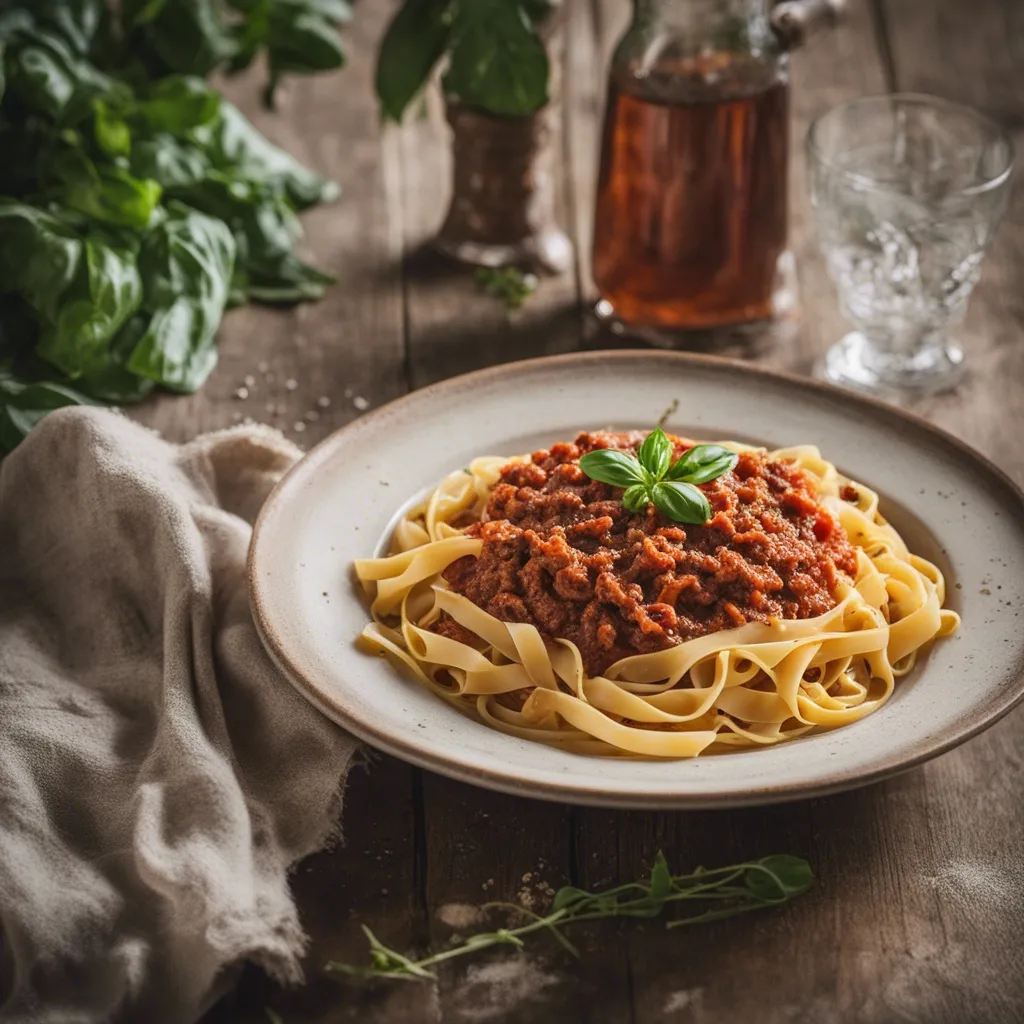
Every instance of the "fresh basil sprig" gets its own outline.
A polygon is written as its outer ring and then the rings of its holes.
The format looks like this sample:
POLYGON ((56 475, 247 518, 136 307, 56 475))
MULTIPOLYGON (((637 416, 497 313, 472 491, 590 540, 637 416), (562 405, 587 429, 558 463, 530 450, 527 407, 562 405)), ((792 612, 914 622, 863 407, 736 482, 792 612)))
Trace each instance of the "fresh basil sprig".
POLYGON ((684 875, 673 875, 663 854, 659 850, 648 880, 635 881, 592 893, 569 885, 558 890, 547 914, 542 915, 517 904, 501 903, 484 904, 483 910, 502 909, 514 915, 508 926, 462 938, 440 952, 415 960, 383 944, 367 926, 361 926, 369 944, 369 963, 365 965, 331 962, 326 965, 327 971, 348 978, 429 979, 437 977, 430 967, 495 946, 524 947, 524 936, 546 929, 569 953, 579 958, 580 953, 563 933, 564 927, 580 922, 625 917, 645 919, 660 917, 675 902, 691 912, 667 921, 666 928, 723 920, 752 911, 780 906, 808 891, 814 878, 809 864, 801 858, 783 854, 709 870, 701 868, 684 875))
POLYGON ((625 489, 622 500, 628 510, 635 513, 643 511, 651 502, 665 516, 677 522, 701 525, 711 519, 711 508, 706 496, 696 485, 710 482, 734 468, 738 460, 737 453, 718 445, 702 444, 692 448, 672 464, 673 445, 659 426, 646 437, 636 456, 615 449, 599 449, 587 453, 578 460, 581 470, 591 479, 625 489))

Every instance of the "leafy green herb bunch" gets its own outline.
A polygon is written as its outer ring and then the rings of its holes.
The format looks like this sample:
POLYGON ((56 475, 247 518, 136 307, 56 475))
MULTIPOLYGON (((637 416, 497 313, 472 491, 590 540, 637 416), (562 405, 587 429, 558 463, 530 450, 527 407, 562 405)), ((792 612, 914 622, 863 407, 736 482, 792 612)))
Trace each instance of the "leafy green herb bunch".
MULTIPOLYGON (((334 279, 293 254, 300 232, 297 212, 337 195, 337 189, 265 139, 242 114, 197 75, 217 65, 207 44, 221 38, 220 58, 241 65, 261 48, 263 17, 293 17, 293 27, 312 24, 301 9, 318 5, 322 18, 343 13, 340 5, 323 0, 235 2, 240 19, 218 36, 220 8, 211 0, 124 0, 117 16, 104 0, 0 0, 0 455, 9 450, 51 409, 74 403, 130 403, 159 386, 186 393, 201 386, 216 362, 215 338, 225 307, 249 301, 292 302, 319 298, 334 279)), ((291 68, 281 47, 288 34, 281 29, 270 57, 272 74, 291 68)))
POLYGON ((404 0, 387 30, 380 49, 376 72, 376 89, 385 118, 399 121, 413 99, 418 95, 436 67, 444 65, 442 88, 447 97, 481 113, 497 117, 520 117, 532 115, 547 103, 549 96, 549 62, 542 36, 542 26, 560 0, 404 0))

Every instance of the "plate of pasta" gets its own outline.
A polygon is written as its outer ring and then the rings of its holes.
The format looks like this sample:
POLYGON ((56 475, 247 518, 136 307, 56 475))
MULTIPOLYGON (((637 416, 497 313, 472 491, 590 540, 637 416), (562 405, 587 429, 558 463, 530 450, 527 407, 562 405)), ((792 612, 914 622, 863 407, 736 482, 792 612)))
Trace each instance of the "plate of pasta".
POLYGON ((455 378, 385 406, 326 439, 283 479, 259 515, 250 552, 250 590, 256 626, 272 658, 303 695, 365 742, 421 766, 490 788, 554 800, 623 807, 706 807, 785 800, 848 788, 896 773, 956 745, 1006 713, 1024 695, 1024 495, 994 467, 956 439, 894 408, 823 385, 727 360, 674 353, 601 352, 521 362, 455 378))

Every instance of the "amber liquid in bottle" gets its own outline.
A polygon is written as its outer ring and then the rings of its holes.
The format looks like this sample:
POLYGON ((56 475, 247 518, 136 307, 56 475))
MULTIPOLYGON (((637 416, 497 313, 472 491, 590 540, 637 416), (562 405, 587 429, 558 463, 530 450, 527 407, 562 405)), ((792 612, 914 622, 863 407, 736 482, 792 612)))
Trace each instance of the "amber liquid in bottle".
POLYGON ((780 260, 785 251, 787 227, 788 83, 773 69, 719 55, 719 68, 675 66, 655 68, 640 78, 626 70, 613 73, 608 95, 596 213, 593 272, 602 300, 598 312, 629 324, 676 330, 703 329, 767 319, 774 315, 780 260))

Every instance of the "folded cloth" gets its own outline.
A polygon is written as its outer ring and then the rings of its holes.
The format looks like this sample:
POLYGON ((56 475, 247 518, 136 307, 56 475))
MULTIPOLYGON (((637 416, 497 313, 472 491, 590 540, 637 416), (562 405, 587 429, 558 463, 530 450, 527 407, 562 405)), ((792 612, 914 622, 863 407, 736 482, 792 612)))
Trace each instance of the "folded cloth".
POLYGON ((49 415, 0 466, 0 913, 6 957, 14 961, 0 1020, 52 1024, 134 1021, 156 1024, 192 1022, 220 993, 239 961, 251 959, 282 980, 299 980, 304 938, 286 876, 291 864, 326 844, 339 820, 341 792, 356 743, 306 702, 273 667, 258 639, 249 611, 245 567, 252 522, 269 490, 300 452, 275 431, 241 426, 177 447, 111 411, 69 408, 49 415))

